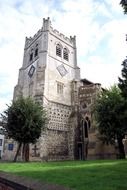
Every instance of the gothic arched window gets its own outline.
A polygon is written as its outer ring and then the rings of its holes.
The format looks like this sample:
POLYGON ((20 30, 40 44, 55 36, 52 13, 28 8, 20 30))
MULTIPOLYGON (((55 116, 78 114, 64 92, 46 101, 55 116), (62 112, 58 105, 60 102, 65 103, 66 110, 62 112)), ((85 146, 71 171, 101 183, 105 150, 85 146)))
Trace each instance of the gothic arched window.
POLYGON ((63 51, 63 58, 68 61, 69 59, 69 53, 67 48, 64 48, 63 51))
POLYGON ((38 44, 36 44, 36 47, 34 56, 37 57, 38 55, 38 44))
POLYGON ((91 123, 89 117, 87 115, 86 118, 85 118, 88 124, 88 128, 92 127, 91 126, 91 123))
POLYGON ((88 124, 86 120, 84 123, 85 136, 85 138, 88 138, 88 124))
POLYGON ((57 44, 56 47, 56 55, 60 57, 62 56, 62 48, 60 44, 57 44))
POLYGON ((31 49, 30 54, 29 61, 32 61, 33 59, 33 49, 31 49))

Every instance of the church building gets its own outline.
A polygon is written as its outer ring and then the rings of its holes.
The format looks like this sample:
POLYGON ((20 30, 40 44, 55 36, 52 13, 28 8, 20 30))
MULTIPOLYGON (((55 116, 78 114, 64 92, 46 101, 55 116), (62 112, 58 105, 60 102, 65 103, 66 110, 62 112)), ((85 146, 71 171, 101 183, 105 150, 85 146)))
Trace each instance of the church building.
MULTIPOLYGON (((77 60, 76 37, 67 37, 55 29, 52 28, 50 18, 44 19, 42 28, 32 37, 28 38, 26 36, 24 51, 23 64, 19 71, 18 82, 14 90, 14 101, 21 95, 25 97, 31 97, 42 105, 46 109, 49 121, 46 126, 46 130, 42 131, 42 135, 36 144, 30 146, 30 160, 80 160, 115 157, 115 147, 107 146, 102 144, 99 139, 99 134, 96 128, 96 124, 93 117, 92 107, 100 90, 102 89, 100 84, 92 82, 86 79, 81 79, 80 74, 80 69, 77 64, 77 60)), ((7 151, 13 151, 15 149, 7 151)))

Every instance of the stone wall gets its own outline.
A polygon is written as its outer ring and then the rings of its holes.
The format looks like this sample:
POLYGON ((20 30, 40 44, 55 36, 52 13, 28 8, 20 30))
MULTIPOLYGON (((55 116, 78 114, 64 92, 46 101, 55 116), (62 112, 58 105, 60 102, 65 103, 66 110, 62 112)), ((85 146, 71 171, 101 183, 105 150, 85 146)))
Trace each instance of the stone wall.
POLYGON ((115 159, 116 157, 116 149, 114 145, 107 145, 103 144, 101 140, 99 140, 99 134, 97 130, 98 129, 93 128, 91 130, 90 128, 89 134, 89 138, 88 153, 88 159, 115 159))
POLYGON ((48 156, 48 160, 59 160, 68 159, 68 135, 66 131, 50 130, 48 130, 47 137, 47 148, 48 156))
POLYGON ((71 107, 63 104, 55 103, 57 102, 50 102, 52 101, 48 102, 47 107, 48 119, 49 117, 48 129, 60 130, 64 131, 68 131, 69 127, 69 122, 68 120, 71 113, 71 107))

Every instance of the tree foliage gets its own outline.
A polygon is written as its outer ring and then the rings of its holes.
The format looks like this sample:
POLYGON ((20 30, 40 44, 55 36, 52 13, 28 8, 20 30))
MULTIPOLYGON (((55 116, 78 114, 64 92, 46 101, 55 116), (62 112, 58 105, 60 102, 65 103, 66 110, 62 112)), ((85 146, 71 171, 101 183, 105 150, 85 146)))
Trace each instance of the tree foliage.
MULTIPOLYGON (((29 143, 35 143, 40 136, 41 136, 41 132, 44 128, 46 121, 46 114, 44 110, 40 105, 36 103, 30 98, 26 98, 20 97, 20 98, 13 102, 11 106, 9 106, 7 110, 4 113, 4 120, 5 118, 7 122, 6 127, 7 132, 9 137, 13 139, 19 143, 19 150, 21 147, 21 145, 25 145, 23 147, 23 151, 27 152, 29 143), (25 147, 26 145, 27 149, 25 151, 25 147)), ((27 157, 29 156, 28 154, 27 157)))
POLYGON ((123 8, 124 12, 124 14, 127 14, 127 0, 121 0, 120 3, 123 8))
POLYGON ((125 99, 126 101, 127 99, 127 59, 125 59, 122 64, 123 67, 121 72, 122 76, 122 78, 119 77, 118 79, 119 81, 118 85, 121 90, 122 95, 125 99))
POLYGON ((125 157, 124 148, 122 141, 123 138, 127 130, 126 124, 127 120, 127 115, 124 111, 124 100, 122 96, 119 88, 115 86, 113 86, 108 90, 104 90, 99 96, 96 102, 95 109, 95 115, 97 122, 99 131, 101 135, 101 139, 104 143, 115 144, 116 139, 118 143, 119 153, 120 157, 123 158, 125 157))

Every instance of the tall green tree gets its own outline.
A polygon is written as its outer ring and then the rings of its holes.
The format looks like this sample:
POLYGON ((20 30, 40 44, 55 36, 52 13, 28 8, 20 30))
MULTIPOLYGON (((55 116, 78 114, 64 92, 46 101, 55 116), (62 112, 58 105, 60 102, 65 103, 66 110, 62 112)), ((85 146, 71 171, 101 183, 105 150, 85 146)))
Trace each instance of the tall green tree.
POLYGON ((20 98, 13 102, 11 106, 10 105, 6 111, 5 110, 3 117, 5 121, 6 118, 6 129, 8 136, 18 142, 18 146, 16 155, 15 156, 14 161, 16 161, 17 157, 18 154, 22 146, 22 151, 23 158, 25 161, 29 161, 29 144, 32 143, 36 143, 37 140, 41 135, 42 130, 44 129, 47 118, 46 117, 46 113, 42 107, 38 104, 34 102, 31 98, 26 98, 20 97, 20 98))
POLYGON ((122 95, 125 99, 126 101, 127 99, 127 59, 125 59, 122 64, 122 68, 123 66, 121 73, 122 77, 120 78, 121 77, 118 78, 119 82, 118 85, 121 90, 122 95))
POLYGON ((127 14, 127 0, 121 0, 120 3, 123 8, 125 14, 127 14))
POLYGON ((97 121, 97 125, 100 133, 101 135, 101 139, 104 143, 111 144, 115 144, 115 143, 117 139, 119 154, 119 158, 125 158, 125 155, 123 141, 122 141, 127 130, 126 124, 127 120, 127 116, 124 111, 123 113, 124 107, 124 100, 122 96, 119 88, 115 86, 114 86, 109 89, 102 92, 97 99, 95 106, 95 116, 97 121))

